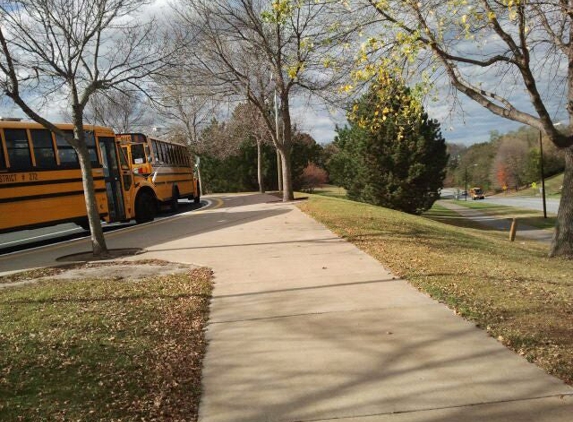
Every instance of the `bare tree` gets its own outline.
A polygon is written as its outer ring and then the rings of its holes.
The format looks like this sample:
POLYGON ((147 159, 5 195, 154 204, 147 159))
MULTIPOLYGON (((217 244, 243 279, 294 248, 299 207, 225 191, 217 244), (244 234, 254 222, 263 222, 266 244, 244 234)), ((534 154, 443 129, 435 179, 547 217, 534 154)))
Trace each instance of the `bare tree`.
POLYGON ((558 147, 565 152, 566 162, 562 196, 550 256, 573 257, 573 136, 557 131, 549 106, 555 98, 564 98, 563 106, 573 124, 573 45, 571 38, 573 31, 573 2, 569 0, 548 0, 544 1, 526 0, 499 1, 495 0, 471 0, 462 2, 455 0, 382 0, 357 0, 353 5, 370 9, 379 19, 376 28, 384 28, 380 36, 373 36, 363 48, 361 57, 368 59, 381 53, 378 64, 400 75, 413 64, 430 72, 436 65, 455 92, 461 93, 501 117, 523 123, 541 131, 558 147))
POLYGON ((196 48, 190 52, 186 68, 197 78, 210 80, 213 88, 239 100, 246 99, 258 109, 266 124, 281 158, 283 174, 283 200, 293 200, 290 156, 292 144, 291 103, 293 97, 299 89, 315 91, 332 87, 344 74, 328 64, 329 59, 340 54, 340 43, 348 33, 336 31, 341 27, 330 19, 335 17, 330 12, 337 2, 296 1, 278 0, 273 1, 257 0, 244 0, 233 2, 221 0, 186 0, 185 6, 178 9, 186 24, 197 37, 196 48), (272 101, 273 91, 277 93, 281 129, 277 130, 272 101))
POLYGON ((254 140, 257 147, 257 173, 259 189, 259 193, 265 193, 265 188, 263 179, 262 156, 262 147, 265 142, 271 142, 272 137, 268 127, 259 109, 258 109, 250 103, 244 103, 237 106, 234 111, 231 119, 229 123, 229 131, 238 139, 242 139, 249 138, 254 140))
POLYGON ((203 155, 207 155, 221 159, 225 159, 239 152, 240 146, 230 131, 226 122, 220 122, 216 119, 213 118, 207 126, 201 131, 197 148, 197 152, 199 156, 203 155))
POLYGON ((146 2, 141 0, 8 0, 0 4, 0 87, 6 96, 13 100, 28 116, 50 130, 62 135, 78 154, 82 175, 94 256, 100 256, 108 253, 96 204, 90 161, 83 128, 85 108, 95 92, 113 89, 143 89, 148 78, 168 66, 166 59, 171 56, 166 42, 161 42, 157 24, 152 20, 143 22, 135 18, 146 2), (69 101, 74 128, 73 136, 68 136, 46 118, 42 106, 50 105, 63 93, 69 101))
POLYGON ((204 85, 205 81, 200 84, 194 83, 195 79, 187 79, 187 74, 177 72, 160 77, 156 82, 159 87, 159 94, 161 101, 155 105, 160 115, 167 120, 171 132, 183 141, 193 156, 198 158, 196 167, 199 183, 199 190, 203 193, 203 187, 200 162, 202 148, 200 144, 201 138, 201 132, 215 116, 218 105, 217 99, 204 85))
POLYGON ((85 121, 94 124, 106 126, 113 128, 115 132, 122 133, 134 131, 134 128, 144 128, 153 125, 153 120, 149 113, 150 107, 141 91, 127 90, 124 91, 114 90, 112 91, 102 91, 94 93, 91 97, 85 109, 85 121))
POLYGON ((171 75, 167 78, 163 78, 159 81, 161 101, 156 108, 159 112, 161 116, 171 123, 172 129, 183 136, 189 146, 194 154, 198 154, 201 130, 206 127, 209 123, 216 115, 218 103, 217 98, 202 86, 195 85, 192 81, 186 80, 185 76, 171 75))

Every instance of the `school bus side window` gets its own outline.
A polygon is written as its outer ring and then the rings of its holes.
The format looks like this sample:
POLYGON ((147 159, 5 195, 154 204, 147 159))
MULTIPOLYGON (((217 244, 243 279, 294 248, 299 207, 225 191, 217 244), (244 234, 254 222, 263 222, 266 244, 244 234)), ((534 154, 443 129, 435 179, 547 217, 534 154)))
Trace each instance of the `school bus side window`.
POLYGON ((36 162, 36 167, 45 169, 54 168, 57 166, 51 132, 47 130, 37 129, 31 129, 30 132, 34 149, 34 154, 36 162))
POLYGON ((158 163, 160 160, 158 142, 154 140, 152 142, 152 146, 154 157, 155 163, 158 163))
POLYGON ((92 167, 95 167, 99 165, 98 156, 97 157, 96 146, 95 137, 93 132, 87 132, 86 130, 85 135, 85 139, 88 150, 90 157, 90 161, 92 165, 92 167))
POLYGON ((14 170, 30 169, 32 164, 27 136, 25 129, 5 129, 4 131, 7 150, 11 169, 14 170))
POLYGON ((166 163, 171 164, 172 164, 172 150, 170 145, 168 144, 163 144, 165 148, 165 159, 166 163))
POLYGON ((127 147, 122 146, 119 150, 120 165, 122 169, 128 170, 130 168, 128 162, 129 160, 127 151, 127 147))
MULTIPOLYGON (((79 165, 77 154, 73 148, 66 140, 62 135, 56 134, 56 142, 58 149, 61 166, 71 166, 75 167, 79 165)), ((68 136, 73 136, 72 131, 64 131, 68 136)))
POLYGON ((177 163, 179 166, 183 166, 183 148, 181 147, 177 147, 177 163))
POLYGON ((182 147, 181 150, 181 163, 183 167, 187 166, 187 161, 186 157, 187 151, 185 147, 182 147))
POLYGON ((168 163, 168 156, 167 147, 164 143, 160 142, 159 144, 161 152, 162 161, 165 163, 168 163))
POLYGON ((188 152, 187 148, 184 147, 182 150, 182 165, 185 167, 189 166, 188 165, 188 152))
POLYGON ((0 170, 5 169, 6 169, 6 166, 4 154, 4 149, 0 138, 0 170))
POLYGON ((179 148, 180 147, 176 146, 173 148, 174 154, 174 160, 173 164, 177 166, 180 166, 180 161, 179 148))

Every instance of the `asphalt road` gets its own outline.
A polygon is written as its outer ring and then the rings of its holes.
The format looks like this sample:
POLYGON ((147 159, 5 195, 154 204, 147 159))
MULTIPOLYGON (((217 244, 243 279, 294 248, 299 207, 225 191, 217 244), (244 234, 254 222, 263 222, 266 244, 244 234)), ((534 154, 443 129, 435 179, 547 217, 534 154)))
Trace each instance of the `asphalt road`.
MULTIPOLYGON (((75 224, 69 223, 31 230, 23 230, 15 232, 0 234, 0 256, 47 246, 59 244, 65 244, 65 242, 88 240, 89 236, 88 232, 75 224)), ((201 205, 194 204, 193 201, 179 200, 179 210, 177 213, 169 212, 162 212, 156 217, 155 222, 159 222, 168 219, 189 213, 211 205, 211 201, 207 200, 202 201, 201 205)), ((108 234, 117 231, 135 226, 135 222, 123 223, 103 224, 104 233, 108 234)), ((0 262, 0 271, 4 270, 2 260, 0 262)))
MULTIPOLYGON (((493 196, 491 197, 487 197, 483 201, 495 204, 542 211, 543 210, 542 199, 541 197, 513 197, 493 196)), ((557 214, 559 203, 559 199, 546 198, 546 208, 548 213, 557 214)))
MULTIPOLYGON (((541 211, 543 210, 542 199, 541 197, 515 197, 499 195, 494 196, 488 196, 482 201, 494 204, 541 211)), ((546 198, 546 208, 548 213, 557 214, 560 199, 546 198)), ((457 189, 446 188, 441 191, 441 199, 454 199, 457 189)), ((472 200, 469 196, 466 200, 470 201, 472 200)), ((463 197, 461 197, 462 201, 463 197)))

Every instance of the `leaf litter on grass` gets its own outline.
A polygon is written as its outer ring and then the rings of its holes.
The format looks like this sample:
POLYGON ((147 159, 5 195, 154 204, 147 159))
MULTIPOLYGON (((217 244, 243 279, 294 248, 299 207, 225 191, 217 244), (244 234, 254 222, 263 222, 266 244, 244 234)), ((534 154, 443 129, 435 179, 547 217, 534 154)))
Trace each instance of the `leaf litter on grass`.
MULTIPOLYGON (((0 389, 0 395, 4 399, 0 406, 0 420, 34 420, 39 416, 52 420, 196 420, 200 391, 201 364, 205 349, 204 327, 206 323, 212 286, 212 273, 208 268, 189 268, 184 272, 159 273, 134 279, 128 277, 64 279, 43 278, 35 283, 0 290, 0 389)), ((136 262, 113 265, 172 267, 181 267, 176 264, 160 262, 136 262)), ((104 274, 109 266, 99 262, 94 270, 104 274)), ((20 274, 20 281, 41 275, 37 273, 20 274)))

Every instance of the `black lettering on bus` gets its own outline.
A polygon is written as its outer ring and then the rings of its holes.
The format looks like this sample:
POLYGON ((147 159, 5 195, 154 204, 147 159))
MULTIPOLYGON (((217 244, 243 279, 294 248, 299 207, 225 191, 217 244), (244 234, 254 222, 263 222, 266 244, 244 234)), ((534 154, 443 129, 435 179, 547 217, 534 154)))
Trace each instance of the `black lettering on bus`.
POLYGON ((0 175, 0 183, 4 183, 15 182, 17 181, 17 177, 16 174, 3 174, 5 175, 0 175))

